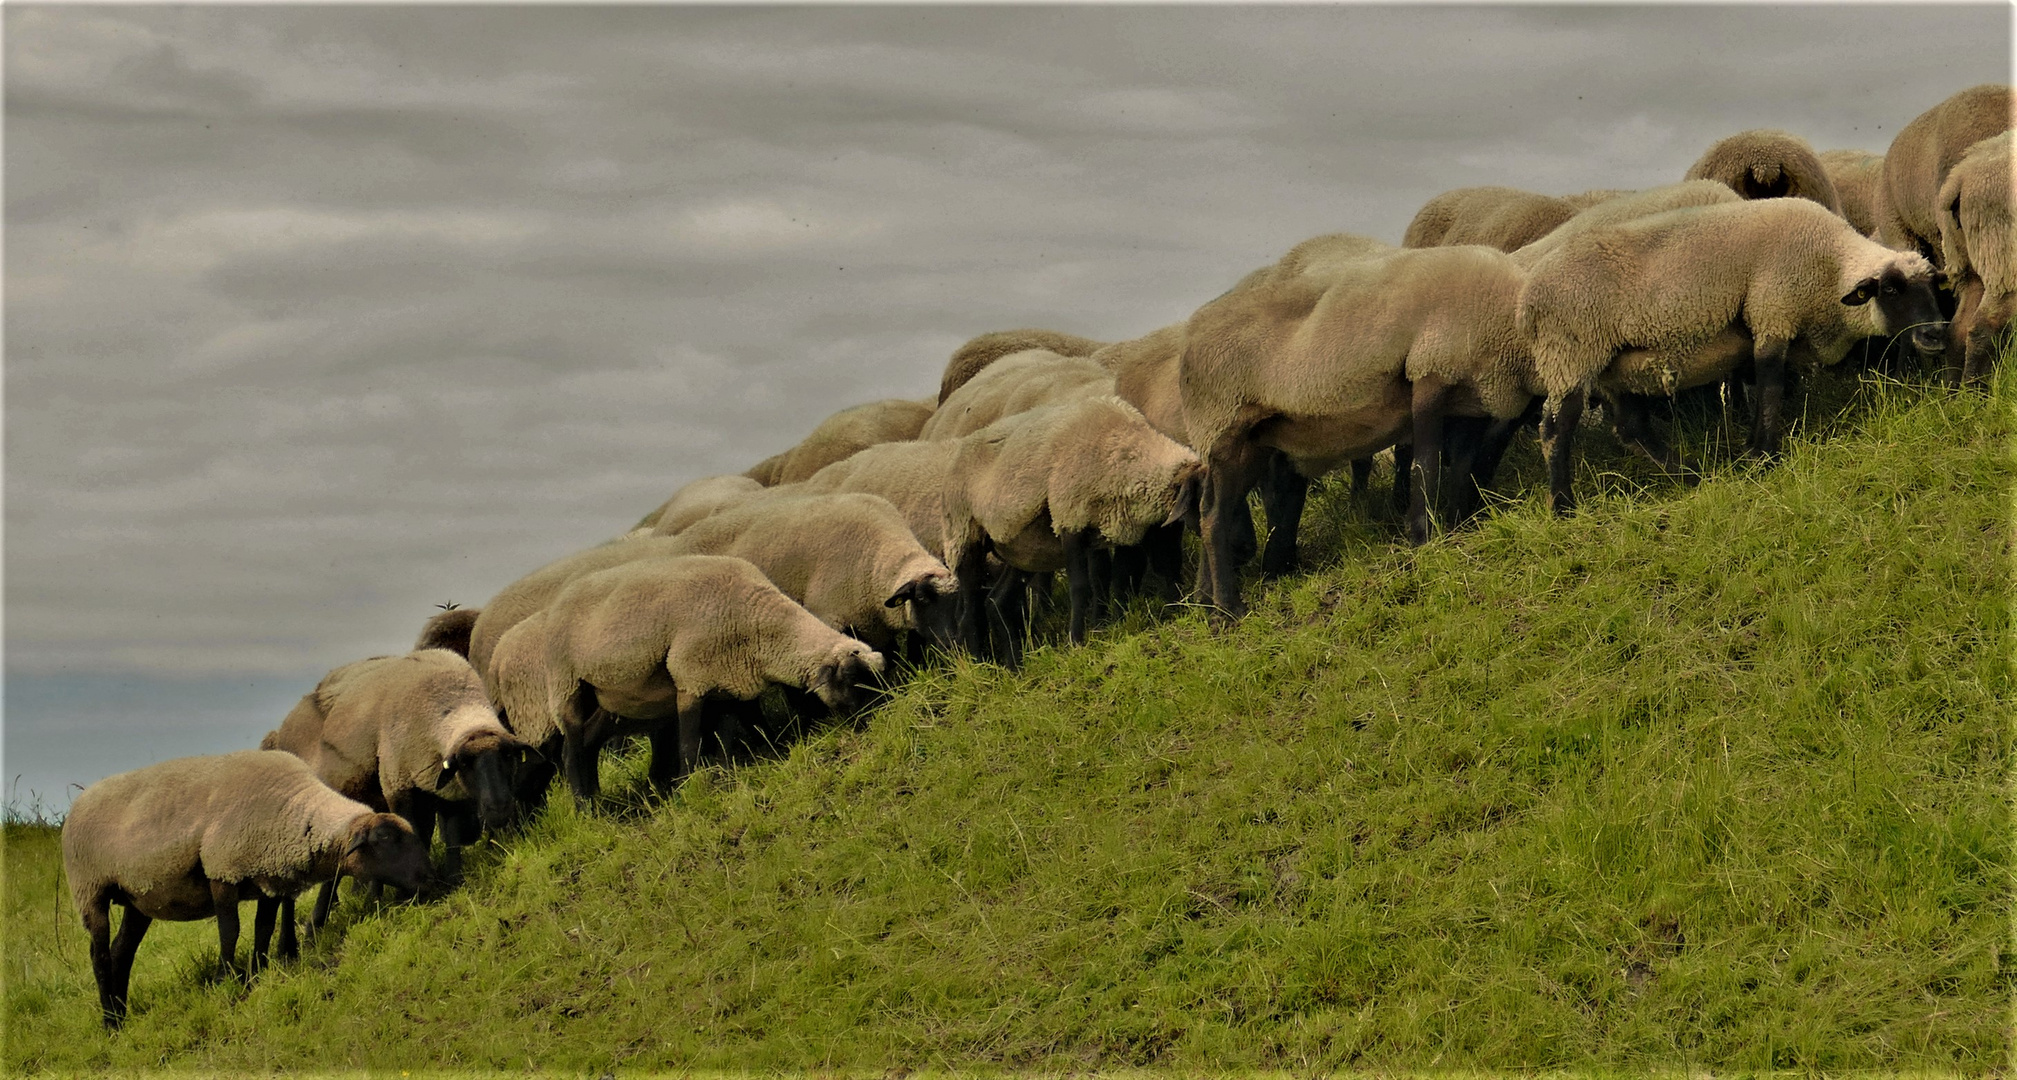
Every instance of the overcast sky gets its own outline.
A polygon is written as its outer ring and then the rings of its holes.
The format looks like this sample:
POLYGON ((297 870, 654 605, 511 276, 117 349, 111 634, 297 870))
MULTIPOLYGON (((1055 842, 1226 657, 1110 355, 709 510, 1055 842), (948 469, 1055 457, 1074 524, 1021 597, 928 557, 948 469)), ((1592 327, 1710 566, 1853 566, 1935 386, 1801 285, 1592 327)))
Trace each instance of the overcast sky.
POLYGON ((844 405, 934 392, 946 355, 973 333, 1032 324, 1117 340, 1172 322, 1308 235, 1347 229, 1396 242, 1414 209, 1442 189, 1493 182, 1553 193, 1673 182, 1715 138, 1750 127, 1783 127, 1825 148, 1885 149, 1896 128, 1959 88, 2010 78, 2010 7, 704 7, 41 6, 7 3, 5 27, 5 644, 12 734, 32 708, 15 689, 66 679, 301 681, 355 658, 405 649, 435 602, 475 604, 543 562, 617 534, 691 478, 748 468, 844 405))

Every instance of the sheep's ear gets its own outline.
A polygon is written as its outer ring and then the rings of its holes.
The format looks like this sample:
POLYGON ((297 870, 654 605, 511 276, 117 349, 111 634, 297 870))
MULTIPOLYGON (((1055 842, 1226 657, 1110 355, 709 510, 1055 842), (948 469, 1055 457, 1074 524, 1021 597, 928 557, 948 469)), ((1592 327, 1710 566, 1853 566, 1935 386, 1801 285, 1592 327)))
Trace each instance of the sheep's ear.
POLYGON ((1163 523, 1164 527, 1191 520, 1198 507, 1201 498, 1204 473, 1202 469, 1192 472, 1182 481, 1174 504, 1169 514, 1163 523))
POLYGON ((452 758, 443 758, 441 762, 441 769, 435 783, 437 790, 447 785, 453 780, 457 767, 452 758))
POLYGON ((1859 281, 1853 290, 1841 298, 1841 303, 1848 306, 1859 306, 1866 303, 1876 295, 1879 287, 1879 278, 1872 276, 1859 281))
POLYGON ((919 582, 914 580, 906 583, 902 586, 885 601, 885 608, 896 608, 908 601, 919 599, 921 591, 919 582))

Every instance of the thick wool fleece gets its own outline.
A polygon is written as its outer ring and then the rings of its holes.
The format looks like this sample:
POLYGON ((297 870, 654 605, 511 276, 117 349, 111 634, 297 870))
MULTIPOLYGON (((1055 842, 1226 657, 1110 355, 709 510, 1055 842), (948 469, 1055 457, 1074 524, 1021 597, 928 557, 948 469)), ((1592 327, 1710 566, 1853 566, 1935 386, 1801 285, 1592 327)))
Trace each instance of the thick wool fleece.
POLYGON ((550 695, 546 662, 546 612, 540 609, 519 621, 500 637, 492 654, 486 682, 493 699, 513 733, 522 741, 534 747, 544 746, 562 734, 549 707, 550 695))
POLYGON ((701 521, 681 533, 667 550, 679 554, 727 555, 750 561, 781 591, 830 626, 884 649, 894 642, 895 631, 913 628, 908 604, 890 608, 886 602, 906 584, 925 583, 941 594, 953 592, 952 573, 917 539, 903 513, 887 499, 872 493, 780 494, 735 508, 701 521))
MULTIPOLYGON (((760 482, 743 473, 700 478, 680 488, 668 500, 639 521, 635 529, 650 529, 661 535, 670 535, 701 519, 761 494, 775 479, 760 482)), ((786 455, 777 455, 780 463, 786 455)))
POLYGON ((1468 390, 1469 405, 1498 418, 1516 417, 1538 391, 1524 340, 1514 327, 1514 304, 1525 275, 1506 254, 1480 245, 1401 250, 1340 262, 1326 275, 1293 278, 1231 293, 1197 310, 1189 322, 1180 378, 1191 446, 1211 448, 1230 434, 1255 428, 1259 442, 1282 450, 1305 476, 1314 476, 1387 447, 1405 434, 1411 415, 1411 382, 1431 378, 1468 390))
POLYGON ((582 577, 560 592, 546 610, 546 658, 549 714, 564 716, 569 696, 581 682, 593 686, 600 706, 616 715, 640 720, 674 716, 681 695, 696 696, 717 692, 742 700, 754 699, 770 682, 806 689, 817 671, 853 655, 875 672, 882 670, 882 654, 832 629, 783 594, 747 561, 723 556, 693 555, 629 563, 582 577))
POLYGON ((1508 187, 1485 186, 1455 189, 1435 196, 1419 210, 1404 232, 1402 248, 1421 248, 1480 244, 1509 252, 1542 236, 1572 216, 1579 209, 1566 200, 1508 187))
POLYGON ((1942 254, 1948 279, 1956 284, 1971 277, 1982 280, 1987 297, 2007 296, 2017 291, 2016 236, 2012 229, 2013 177, 2012 162, 2013 150, 2012 131, 1975 143, 1949 173, 1936 204, 1942 254))
POLYGON ((945 493, 945 548, 948 564, 985 537, 1003 561, 1024 570, 1045 571, 1064 567, 1060 536, 1089 528, 1114 546, 1139 543, 1148 529, 1164 522, 1175 508, 1184 482, 1203 468, 1195 452, 1157 432, 1137 410, 1115 396, 1075 401, 1013 416, 960 440, 945 493))
POLYGON ((311 882, 333 877, 354 825, 374 811, 322 784, 300 758, 282 751, 249 750, 220 755, 174 759, 101 780, 78 795, 61 832, 65 871, 74 902, 82 913, 108 888, 131 895, 135 909, 154 918, 181 920, 210 917, 213 909, 207 881, 250 882, 269 895, 294 895, 311 882))
POLYGON ((1914 119, 1897 133, 1884 157, 1879 239, 1889 247, 1918 251, 1937 261, 1942 260, 1935 203, 1950 171, 1974 144, 2017 126, 2017 96, 2007 84, 1982 84, 1956 93, 1914 119))
POLYGON ((285 750, 305 760, 323 782, 346 796, 387 811, 407 791, 422 790, 454 803, 473 799, 458 773, 447 785, 437 786, 444 763, 472 739, 482 735, 506 735, 478 674, 465 658, 445 649, 424 649, 401 656, 371 658, 340 667, 328 674, 261 743, 261 749, 285 750))
POLYGON ((1585 387, 1659 395, 1726 377, 1754 340, 1803 341, 1822 365, 1837 361, 1857 339, 1900 329, 1880 326, 1877 304, 1845 305, 1840 301, 1860 281, 1893 267, 1922 280, 1932 272, 1923 257, 1891 250, 1860 235, 1846 220, 1805 199, 1769 199, 1681 209, 1586 232, 1566 242, 1535 266, 1520 300, 1519 324, 1531 339, 1536 369, 1551 398, 1585 387), (1739 324, 1748 331, 1748 339, 1731 333, 1739 324))
POLYGON ((1779 130, 1755 129, 1728 136, 1711 145, 1685 174, 1687 180, 1707 179, 1724 183, 1745 199, 1788 197, 1808 199, 1840 215, 1841 202, 1834 186, 1809 142, 1799 137, 1779 130))
POLYGON ((943 553, 943 507, 946 484, 958 446, 958 440, 887 443, 865 449, 826 468, 790 489, 801 494, 864 493, 878 496, 894 505, 921 546, 930 553, 943 553))
POLYGON ((1875 237, 1880 224, 1880 205, 1884 156, 1857 149, 1836 149, 1819 153, 1818 160, 1836 189, 1840 201, 1842 214, 1862 235, 1875 237))
POLYGON ((1569 239, 1590 230, 1685 207, 1739 202, 1743 199, 1726 185, 1717 181, 1703 179, 1686 181, 1629 193, 1601 202, 1582 211, 1543 237, 1511 253, 1510 259, 1528 272, 1537 262, 1569 239))
POLYGON ((487 677, 493 652, 500 637, 519 621, 545 605, 565 585, 577 577, 629 561, 668 553, 670 537, 650 535, 632 535, 566 556, 537 569, 503 589, 484 607, 471 629, 469 661, 476 670, 487 677))
POLYGON ((801 442, 784 453, 773 478, 763 481, 768 487, 806 479, 827 465, 842 460, 867 447, 888 442, 914 440, 935 410, 936 405, 908 399, 886 399, 845 409, 826 418, 801 442))
POLYGON ((1001 358, 948 397, 919 433, 920 441, 957 439, 1016 413, 1080 398, 1113 394, 1114 378, 1105 368, 1086 357, 1068 357, 1047 351, 1031 350, 1001 358))
POLYGON ((1063 356, 1085 357, 1103 347, 1105 343, 1076 335, 1041 329, 1021 329, 986 333, 971 339, 954 351, 944 371, 937 401, 942 404, 977 374, 1005 356, 1031 350, 1044 350, 1063 356))

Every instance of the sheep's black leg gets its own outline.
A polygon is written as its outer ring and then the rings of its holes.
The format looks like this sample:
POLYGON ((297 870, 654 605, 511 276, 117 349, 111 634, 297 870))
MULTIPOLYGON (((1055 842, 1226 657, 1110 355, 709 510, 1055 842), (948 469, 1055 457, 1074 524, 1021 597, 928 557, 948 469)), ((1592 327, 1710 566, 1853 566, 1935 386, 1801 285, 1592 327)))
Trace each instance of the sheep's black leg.
POLYGON ((220 962, 220 974, 239 978, 242 974, 237 965, 235 952, 240 930, 239 909, 239 887, 234 883, 212 880, 209 885, 219 936, 220 962))
POLYGON ((1127 601, 1145 590, 1149 562, 1148 537, 1144 536, 1144 542, 1116 547, 1111 553, 1112 575, 1112 594, 1116 608, 1127 601))
POLYGON ((594 737, 601 732, 590 730, 601 726, 596 722, 598 717, 606 714, 595 701, 593 688, 583 683, 569 699, 568 715, 563 717, 563 769, 578 803, 590 807, 599 797, 599 753, 603 739, 594 737))
POLYGON ((1440 512, 1442 455, 1445 421, 1444 411, 1448 387, 1437 379, 1424 379, 1413 383, 1412 397, 1413 444, 1415 451, 1410 472, 1411 496, 1406 525, 1410 543, 1416 546, 1424 544, 1432 537, 1434 529, 1433 515, 1440 512))
POLYGON ((1261 574, 1265 579, 1294 573, 1299 564, 1298 540, 1300 521, 1306 502, 1309 481, 1296 470, 1285 455, 1278 451, 1268 454, 1267 470, 1262 488, 1262 502, 1270 533, 1261 557, 1261 574))
POLYGON ((953 569, 957 582, 959 636, 962 644, 975 659, 985 658, 987 646, 985 599, 986 595, 986 552, 981 545, 975 544, 956 552, 949 552, 954 561, 953 569))
POLYGON ((1786 384, 1786 358, 1787 342, 1761 339, 1756 345, 1754 355, 1755 381, 1757 389, 1757 411, 1752 434, 1752 450, 1770 459, 1778 458, 1783 425, 1782 410, 1786 384))
POLYGON ((288 896, 281 899, 279 937, 277 948, 281 959, 291 961, 299 958, 299 943, 296 924, 296 902, 294 896, 288 896))
MULTIPOLYGON (((673 751, 669 782, 682 779, 698 767, 703 739, 707 727, 706 700, 703 695, 681 693, 677 705, 677 745, 664 747, 673 751)), ((660 767, 660 744, 654 732, 653 745, 653 769, 655 774, 660 767)))
POLYGON ((251 975, 258 975, 266 966, 280 901, 278 897, 259 895, 255 901, 254 939, 250 968, 251 975))
POLYGON ((1469 474, 1461 490, 1463 505, 1459 507, 1456 522, 1467 522, 1476 516, 1483 508, 1483 492, 1491 489, 1499 466, 1513 438, 1538 409, 1538 399, 1526 412, 1512 418, 1492 418, 1479 438, 1476 453, 1471 463, 1469 474))
POLYGON ((1411 443, 1401 442, 1393 446, 1394 470, 1392 487, 1390 494, 1392 509, 1397 514, 1406 515, 1412 496, 1412 485, 1411 480, 1414 449, 1411 443))
MULTIPOLYGON (((663 796, 670 793, 675 783, 698 764, 699 750, 690 756, 683 752, 683 736, 686 723, 683 717, 671 724, 662 724, 649 731, 646 736, 650 746, 650 759, 647 771, 647 779, 650 790, 655 796, 663 796)), ((696 704, 695 711, 701 714, 696 744, 704 742, 708 726, 706 719, 707 703, 703 699, 696 704)))
POLYGON ((1248 611, 1241 593, 1239 574, 1242 561, 1234 547, 1240 519, 1244 517, 1247 532, 1253 528, 1246 498, 1265 466, 1262 448, 1248 440, 1249 430, 1235 429, 1220 437, 1207 454, 1207 480, 1201 524, 1206 559, 1201 573, 1207 586, 1205 591, 1221 617, 1240 618, 1248 611))
MULTIPOLYGON (((423 848, 431 851, 435 826, 436 810, 425 794, 413 789, 408 789, 391 801, 390 807, 392 812, 405 819, 412 827, 423 848)), ((395 896, 401 900, 412 899, 412 894, 403 889, 396 889, 395 896)))
POLYGON ((1648 396, 1621 392, 1605 398, 1606 409, 1611 413, 1617 434, 1629 446, 1671 476, 1682 473, 1684 468, 1679 456, 1659 433, 1652 419, 1649 406, 1653 399, 1648 396))
POLYGON ((1090 530, 1072 530, 1061 537, 1065 551, 1066 567, 1070 595, 1069 640, 1074 645, 1085 644, 1088 611, 1091 603, 1092 582, 1090 530))
MULTIPOLYGON (((111 899, 102 892, 84 907, 82 919, 90 939, 89 952, 101 1003, 102 1024, 108 1029, 117 1029, 125 1013, 125 988, 118 983, 110 926, 111 899)), ((122 923, 121 936, 132 926, 136 913, 129 907, 122 923)))
POLYGON ((1965 358, 1961 379, 1964 386, 1986 383, 1992 372, 1999 353, 1998 345, 2008 329, 2013 305, 2013 297, 2006 295, 1979 305, 1972 314, 1965 341, 1965 353, 1961 346, 1949 346, 1949 355, 1964 354, 1965 358))
POLYGON ((1374 463, 1373 457, 1354 458, 1350 463, 1351 475, 1349 495, 1354 502, 1366 500, 1370 493, 1370 478, 1374 463))
POLYGON ((1156 595, 1167 602, 1173 602, 1180 597, 1183 578, 1183 538, 1186 530, 1185 523, 1180 522, 1152 528, 1145 538, 1142 547, 1145 553, 1148 569, 1162 579, 1156 595))
POLYGON ((439 815, 444 851, 443 873, 445 881, 452 884, 460 881, 462 877, 462 848, 479 830, 466 828, 467 823, 459 808, 451 804, 442 807, 439 815))
POLYGON ((1091 588, 1088 612, 1088 619, 1094 622, 1103 621, 1107 616, 1109 606, 1108 601, 1113 589, 1114 575, 1114 552, 1107 548, 1092 546, 1088 552, 1087 561, 1091 588))
POLYGON ((1557 397, 1552 396, 1544 406, 1541 421, 1540 439, 1549 470, 1549 506, 1556 515, 1567 515, 1574 510, 1573 481, 1573 448, 1575 432, 1584 408, 1585 392, 1579 388, 1557 397))
POLYGON ((521 820, 536 815, 543 807, 553 780, 560 767, 556 765, 562 750, 562 738, 555 736, 540 746, 520 764, 514 783, 514 794, 523 809, 521 820))
POLYGON ((339 875, 322 883, 315 903, 311 911, 309 923, 311 930, 320 929, 326 922, 330 914, 337 891, 339 875))
POLYGON ((1466 519, 1472 499, 1470 478, 1474 470, 1481 441, 1491 417, 1446 416, 1444 426, 1443 467, 1445 476, 1454 480, 1453 484, 1446 484, 1442 496, 1442 504, 1433 509, 1437 517, 1452 527, 1466 519))
MULTIPOLYGON (((991 588, 988 599, 988 609, 991 613, 991 626, 997 646, 991 655, 999 662, 1011 668, 1019 668, 1024 640, 1029 633, 1030 613, 1031 573, 1012 567, 1007 567, 991 588)), ((1050 577, 1047 573, 1044 577, 1047 583, 1050 577)))

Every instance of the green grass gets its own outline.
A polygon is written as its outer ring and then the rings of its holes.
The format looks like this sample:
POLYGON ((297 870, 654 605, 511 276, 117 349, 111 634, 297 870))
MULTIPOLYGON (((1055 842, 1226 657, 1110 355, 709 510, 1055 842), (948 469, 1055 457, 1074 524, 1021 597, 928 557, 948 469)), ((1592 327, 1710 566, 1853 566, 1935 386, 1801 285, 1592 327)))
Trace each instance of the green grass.
MULTIPOLYGON (((1918 1071, 1975 1074, 2009 1066, 2012 1047, 2009 604, 2012 399, 1838 376, 1813 387, 1806 426, 1772 469, 1734 460, 1713 422, 1689 428, 1713 475, 1693 487, 1665 480, 1592 436, 1580 514, 1556 521, 1524 494, 1473 530, 1408 551, 1389 518, 1351 507, 1335 482, 1320 486, 1307 517, 1312 572, 1253 592, 1254 614, 1228 631, 1192 611, 1131 610, 1082 649, 1039 648, 1019 673, 962 660, 925 672, 861 727, 825 731, 773 762, 700 774, 654 813, 581 815, 562 796, 521 834, 477 852, 467 886, 437 903, 370 910, 351 900, 311 955, 245 989, 200 981, 216 954, 212 923, 158 927, 140 951, 128 1028, 101 1034, 81 931, 61 892, 53 830, 18 825, 6 832, 6 1066, 11 1072, 176 1069, 800 1069, 1289 1071, 1918 1071)), ((1539 463, 1523 448, 1509 461, 1510 491, 1531 492, 1539 463)), ((619 795, 642 786, 634 757, 606 773, 619 795)))

